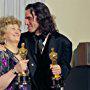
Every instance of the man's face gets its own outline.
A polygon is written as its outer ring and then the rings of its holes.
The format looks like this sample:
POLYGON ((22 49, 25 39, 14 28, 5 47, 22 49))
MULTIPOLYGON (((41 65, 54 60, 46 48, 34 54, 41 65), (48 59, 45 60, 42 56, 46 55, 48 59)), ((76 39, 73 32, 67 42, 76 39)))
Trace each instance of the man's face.
POLYGON ((39 27, 39 23, 37 21, 37 17, 33 11, 31 15, 30 10, 31 9, 29 9, 25 11, 25 23, 28 27, 28 31, 32 33, 32 32, 36 32, 38 27, 39 27), (32 16, 32 14, 33 14, 33 15, 32 16))

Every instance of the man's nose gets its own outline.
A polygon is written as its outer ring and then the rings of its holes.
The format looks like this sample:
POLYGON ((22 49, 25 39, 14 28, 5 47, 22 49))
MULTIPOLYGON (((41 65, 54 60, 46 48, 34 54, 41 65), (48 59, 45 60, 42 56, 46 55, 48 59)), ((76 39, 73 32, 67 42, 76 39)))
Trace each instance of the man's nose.
POLYGON ((25 20, 25 25, 28 25, 29 23, 29 22, 26 18, 25 20))

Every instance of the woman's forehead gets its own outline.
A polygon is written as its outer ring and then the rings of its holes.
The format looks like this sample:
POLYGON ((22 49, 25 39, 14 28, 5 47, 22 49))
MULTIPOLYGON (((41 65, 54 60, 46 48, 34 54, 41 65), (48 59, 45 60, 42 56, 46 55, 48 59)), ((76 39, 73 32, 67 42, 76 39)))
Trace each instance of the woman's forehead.
POLYGON ((18 28, 20 27, 16 24, 10 24, 8 25, 7 26, 7 27, 12 28, 18 28))

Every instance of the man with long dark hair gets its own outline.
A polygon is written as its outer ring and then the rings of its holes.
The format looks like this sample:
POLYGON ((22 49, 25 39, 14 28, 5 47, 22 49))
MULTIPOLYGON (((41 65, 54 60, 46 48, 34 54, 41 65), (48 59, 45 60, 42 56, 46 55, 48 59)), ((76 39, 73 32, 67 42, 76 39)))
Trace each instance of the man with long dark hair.
POLYGON ((28 49, 29 65, 30 73, 32 84, 32 90, 52 90, 51 85, 52 87, 52 76, 55 75, 61 75, 61 77, 58 81, 62 80, 61 79, 62 77, 63 81, 67 76, 70 70, 70 64, 72 53, 72 44, 70 40, 68 38, 61 34, 57 32, 55 22, 54 23, 53 18, 47 6, 44 4, 40 2, 35 2, 37 3, 29 4, 27 5, 25 9, 25 23, 28 27, 28 32, 22 33, 21 38, 19 45, 19 47, 22 42, 26 43, 25 44, 27 49, 28 49), (50 53, 52 48, 54 49, 57 54, 56 59, 57 59, 57 63, 54 65, 52 65, 52 62, 50 57, 50 53))

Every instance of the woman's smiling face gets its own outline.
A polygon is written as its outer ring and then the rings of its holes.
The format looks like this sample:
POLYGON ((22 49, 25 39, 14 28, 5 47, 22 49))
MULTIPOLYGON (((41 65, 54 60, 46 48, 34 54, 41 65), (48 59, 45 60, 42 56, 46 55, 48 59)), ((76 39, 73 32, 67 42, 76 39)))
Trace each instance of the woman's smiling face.
POLYGON ((21 33, 20 30, 19 26, 16 24, 10 24, 6 26, 7 31, 6 29, 5 34, 6 43, 7 42, 18 43, 19 42, 21 33))

